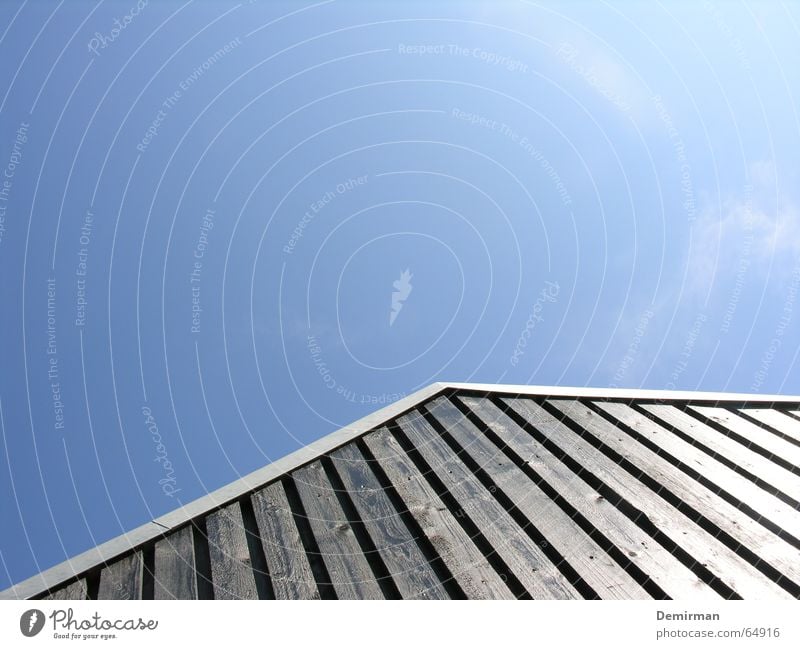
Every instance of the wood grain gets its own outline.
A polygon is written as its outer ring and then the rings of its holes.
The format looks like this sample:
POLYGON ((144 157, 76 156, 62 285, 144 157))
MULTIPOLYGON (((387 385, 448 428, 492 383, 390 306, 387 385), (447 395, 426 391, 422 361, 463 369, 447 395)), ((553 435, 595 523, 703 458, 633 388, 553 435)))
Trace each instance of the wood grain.
POLYGON ((101 570, 100 581, 97 598, 103 600, 128 600, 141 599, 142 594, 143 562, 141 552, 135 552, 109 564, 101 570))
POLYGON ((468 599, 514 599, 506 583, 492 567, 450 510, 445 505, 389 431, 384 428, 366 436, 364 441, 403 500, 409 513, 413 516, 432 545, 464 592, 468 599))
POLYGON ((319 549, 337 595, 341 599, 383 599, 383 593, 369 565, 320 462, 316 461, 296 471, 292 475, 319 549))
POLYGON ((320 599, 320 594, 285 492, 281 484, 277 482, 251 495, 251 500, 276 599, 320 599))
POLYGON ((236 502, 212 513, 206 519, 206 526, 215 599, 259 599, 241 511, 240 503, 236 502))
POLYGON ((719 600, 720 596, 651 536, 644 531, 529 434, 515 423, 509 416, 487 399, 465 397, 460 399, 467 405, 497 434, 499 438, 547 482, 598 530, 602 532, 633 564, 637 566, 671 598, 689 600, 719 600))
POLYGON ((448 594, 406 525, 386 494, 358 448, 352 443, 332 452, 330 456, 344 486, 354 503, 360 517, 402 597, 406 599, 449 599, 448 594))
POLYGON ((156 542, 154 553, 154 599, 177 599, 181 600, 194 599, 198 597, 193 534, 191 526, 185 526, 156 542))
POLYGON ((796 419, 788 414, 776 409, 752 408, 744 408, 739 411, 779 431, 792 440, 795 444, 800 444, 800 420, 796 419))
POLYGON ((456 441, 508 496, 519 510, 533 523, 547 541, 602 599, 651 599, 646 590, 621 566, 534 482, 493 444, 447 398, 439 398, 427 406, 431 413, 439 420, 456 441))
POLYGON ((643 405, 642 408, 653 414, 668 425, 675 428, 709 448, 713 452, 742 468, 795 501, 800 502, 800 477, 775 464, 765 457, 749 450, 741 444, 715 430, 691 415, 671 405, 643 405))
MULTIPOLYGON (((771 598, 786 598, 790 595, 717 538, 718 531, 707 531, 690 517, 685 515, 665 498, 665 490, 669 491, 719 525, 729 533, 736 533, 736 526, 749 527, 746 517, 703 487, 674 474, 674 469, 656 455, 630 439, 627 435, 581 403, 569 400, 551 400, 552 404, 584 429, 635 465, 637 475, 633 475, 558 421, 557 428, 561 443, 570 442, 568 451, 574 456, 582 455, 587 466, 595 467, 613 483, 613 488, 650 518, 658 520, 657 527, 674 534, 673 540, 680 545, 687 544, 687 551, 694 556, 734 590, 744 597, 771 598), (660 485, 655 491, 636 478, 644 473, 660 485), (732 518, 727 522, 719 512, 709 509, 716 506, 732 518)), ((736 536, 766 539, 769 535, 748 529, 745 533, 736 536)), ((759 546, 746 543, 745 548, 759 546)), ((526 402, 525 406, 541 409, 526 402)), ((514 407, 519 404, 508 401, 514 407)))
POLYGON ((795 509, 756 484, 740 475, 711 455, 682 439, 664 427, 642 415, 626 404, 607 402, 597 402, 596 405, 630 427, 647 440, 689 467, 757 512, 755 519, 760 522, 766 519, 796 537, 800 539, 800 517, 795 509))
POLYGON ((759 454, 766 455, 769 459, 778 458, 793 465, 796 471, 800 472, 800 447, 745 419, 724 408, 701 406, 690 406, 690 409, 715 422, 739 436, 739 443, 752 451, 757 446, 759 454))
POLYGON ((447 445, 420 413, 414 413, 397 419, 403 432, 461 506, 464 513, 482 533, 518 580, 534 599, 581 599, 581 595, 567 579, 553 564, 544 552, 514 520, 447 445))

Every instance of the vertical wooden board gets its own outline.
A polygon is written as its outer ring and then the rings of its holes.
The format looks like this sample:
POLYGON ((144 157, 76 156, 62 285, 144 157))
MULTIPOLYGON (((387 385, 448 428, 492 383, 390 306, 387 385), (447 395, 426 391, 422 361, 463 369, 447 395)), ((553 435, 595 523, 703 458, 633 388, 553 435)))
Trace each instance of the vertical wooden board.
POLYGON ((320 599, 315 579, 290 507, 288 500, 281 483, 277 482, 250 496, 276 599, 320 599))
POLYGON ((581 595, 563 574, 553 564, 544 552, 514 520, 447 445, 418 411, 398 419, 398 423, 404 433, 461 507, 464 515, 468 516, 489 542, 497 554, 534 599, 581 599, 581 595))
POLYGON ((599 530, 633 563, 671 598, 687 600, 719 600, 720 596, 672 554, 598 493, 559 459, 518 425, 489 399, 466 397, 460 399, 488 426, 497 434, 499 438, 547 482, 553 486, 562 497, 599 530))
POLYGON ((743 446, 748 449, 752 443, 765 451, 793 465, 800 471, 800 447, 749 421, 738 416, 725 408, 698 406, 690 406, 690 409, 695 411, 744 438, 745 442, 743 446))
POLYGON ((211 565, 211 572, 215 599, 259 599, 240 505, 236 502, 212 513, 206 519, 206 527, 211 565))
POLYGON ((461 413, 451 401, 443 396, 425 405, 469 456, 490 476, 493 481, 540 532, 546 540, 602 599, 652 599, 646 590, 619 564, 553 500, 461 413))
POLYGON ((88 593, 86 581, 85 579, 80 579, 50 593, 43 598, 47 600, 84 600, 88 599, 88 593))
POLYGON ((316 461, 292 473, 293 477, 316 541, 334 588, 339 599, 383 599, 383 593, 344 512, 320 462, 316 461))
POLYGON ((405 599, 450 599, 447 592, 400 515, 396 510, 358 448, 353 444, 349 444, 329 454, 341 480, 373 542, 401 595, 405 599))
POLYGON ((408 456, 387 429, 383 428, 366 436, 364 440, 422 530, 462 589, 468 599, 514 599, 513 595, 504 581, 491 565, 459 523, 456 518, 422 476, 408 456))
POLYGON ((760 522, 765 519, 777 525, 797 538, 800 538, 800 516, 796 510, 764 489, 740 475, 714 457, 676 435, 623 403, 607 402, 596 402, 595 405, 634 430, 662 450, 693 469, 757 512, 756 520, 760 522))
POLYGON ((779 431, 786 436, 792 439, 795 443, 800 444, 800 420, 796 419, 785 412, 777 409, 751 408, 741 408, 739 411, 779 431))
MULTIPOLYGON (((751 519, 745 516, 714 493, 698 483, 690 481, 665 460, 628 436, 624 432, 578 401, 564 400, 551 400, 552 404, 588 432, 633 464, 637 470, 655 480, 659 486, 657 491, 647 490, 650 502, 665 498, 666 490, 695 511, 703 514, 717 529, 725 532, 744 548, 753 549, 759 552, 759 564, 766 563, 793 579, 791 575, 800 571, 800 564, 792 566, 793 557, 799 554, 797 550, 751 519)), ((740 558, 741 563, 740 574, 750 576, 752 585, 768 592, 782 592, 784 597, 790 595, 744 559, 740 558)), ((680 514, 687 520, 695 514, 680 514)), ((715 537, 719 532, 712 530, 715 537)))
POLYGON ((134 552, 108 565, 101 570, 99 589, 97 598, 101 600, 130 600, 141 599, 142 593, 143 567, 143 561, 141 552, 134 552))
POLYGON ((193 532, 192 527, 188 525, 157 541, 154 550, 154 599, 159 600, 170 599, 189 600, 198 598, 193 532))
POLYGON ((671 405, 649 405, 645 404, 641 406, 662 421, 701 443, 715 453, 744 469, 758 478, 796 501, 800 501, 800 478, 762 456, 747 449, 737 442, 715 430, 689 414, 671 405))

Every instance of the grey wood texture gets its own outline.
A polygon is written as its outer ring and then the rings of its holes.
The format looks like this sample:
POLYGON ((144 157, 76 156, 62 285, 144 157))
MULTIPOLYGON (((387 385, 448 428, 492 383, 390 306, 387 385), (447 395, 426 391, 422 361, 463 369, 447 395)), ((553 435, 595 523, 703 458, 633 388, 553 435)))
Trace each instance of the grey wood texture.
POLYGON ((88 599, 86 579, 80 579, 51 593, 42 598, 48 600, 84 600, 88 599))
POLYGON ((383 593, 350 525, 339 503, 338 499, 321 463, 316 461, 292 473, 304 508, 338 599, 383 599, 383 593))
MULTIPOLYGON (((596 476, 638 510, 667 536, 740 596, 747 598, 790 598, 789 594, 764 576, 716 538, 659 496, 572 430, 529 399, 503 399, 506 403, 517 411, 562 450, 591 470, 596 476)), ((552 401, 563 409, 579 418, 586 408, 567 401, 552 401)), ((593 434, 596 429, 595 422, 600 417, 596 415, 590 418, 582 418, 593 434)), ((624 440, 624 432, 615 431, 618 440, 624 440)), ((631 456, 626 449, 623 455, 631 456)))
MULTIPOLYGON (((307 543, 318 544, 338 597, 381 598, 383 593, 357 535, 352 531, 318 459, 363 436, 371 451, 391 449, 393 454, 380 457, 380 466, 409 510, 364 521, 371 542, 396 529, 423 535, 412 543, 427 558, 431 547, 438 556, 433 574, 440 589, 438 566, 445 565, 469 598, 512 596, 499 573, 503 562, 533 597, 572 598, 581 596, 525 531, 520 512, 550 540, 570 547, 576 540, 551 539, 550 514, 558 501, 570 512, 574 508, 604 535, 598 544, 614 543, 613 558, 627 566, 615 549, 637 553, 630 560, 668 593, 684 599, 708 595, 710 589, 698 578, 695 590, 683 564, 668 575, 665 550, 644 532, 627 524, 628 504, 620 509, 594 500, 591 486, 556 458, 541 453, 528 464, 545 481, 543 494, 555 497, 543 515, 526 501, 548 506, 541 494, 524 494, 518 483, 533 484, 524 465, 515 465, 505 454, 529 452, 531 437, 511 420, 493 430, 504 453, 488 438, 464 425, 448 434, 466 449, 469 466, 412 409, 445 392, 467 398, 490 391, 500 397, 524 395, 554 399, 598 399, 596 406, 635 429, 647 446, 592 412, 612 428, 593 432, 664 487, 704 516, 704 524, 691 520, 644 483, 584 440, 569 427, 541 424, 560 431, 551 438, 556 445, 571 444, 570 455, 639 510, 660 531, 644 526, 656 538, 668 537, 736 592, 747 598, 777 599, 792 594, 774 584, 782 576, 800 585, 800 564, 796 549, 800 530, 800 464, 800 401, 797 397, 559 387, 437 383, 427 387, 203 497, 0 592, 0 599, 88 597, 87 581, 74 579, 100 567, 99 598, 141 598, 144 576, 143 552, 154 552, 153 597, 197 597, 194 536, 187 523, 202 516, 220 545, 208 542, 215 597, 256 597, 261 589, 261 576, 253 572, 249 550, 252 546, 261 567, 262 548, 276 598, 317 598, 319 594, 306 550, 307 543), (327 512, 309 520, 314 539, 301 538, 278 477, 305 474, 315 463, 324 489, 299 485, 304 506, 316 506, 327 512), (403 413, 408 439, 416 435, 429 440, 420 452, 450 493, 441 500, 426 478, 390 432, 370 433, 403 413), (271 490, 251 499, 261 538, 261 548, 245 535, 238 500, 265 486, 271 490), (481 482, 484 473, 504 489, 499 501, 481 482), (483 533, 475 544, 458 520, 462 517, 483 533), (656 423, 624 405, 622 400, 635 402, 655 416, 656 423), (724 530, 740 549, 729 547, 714 536, 715 526, 724 530), (504 509, 505 497, 524 503, 512 516, 504 509), (474 460, 483 467, 480 480, 469 468, 474 460), (222 520, 230 509, 239 524, 222 520), (636 542, 648 544, 645 552, 631 549, 636 542), (751 561, 770 574, 768 579, 751 561)), ((362 482, 359 471, 375 479, 370 463, 345 473, 339 456, 337 474, 362 482)), ((388 566, 406 550, 406 534, 399 550, 382 544, 382 562, 388 566)), ((369 493, 371 508, 376 500, 386 512, 401 505, 394 499, 369 493)), ((348 484, 348 499, 364 517, 365 505, 348 484)), ((482 406, 472 405, 483 419, 495 408, 488 400, 482 406)), ((569 564, 585 579, 583 563, 569 564)))
POLYGON ((646 590, 599 546, 581 527, 497 448, 446 398, 438 398, 426 406, 458 443, 508 496, 517 507, 566 561, 602 599, 650 599, 646 590))
POLYGON ((448 490, 460 504, 464 512, 488 540, 497 554, 534 599, 581 599, 581 595, 555 566, 541 549, 499 504, 494 497, 476 478, 418 412, 398 418, 398 423, 403 431, 448 490))
POLYGON ((506 583, 493 568, 455 517, 428 483, 396 440, 386 428, 366 435, 364 441, 402 498, 407 508, 456 580, 468 599, 514 599, 506 583))
POLYGON ((282 485, 277 482, 253 494, 251 500, 256 519, 269 573, 276 599, 320 599, 318 588, 286 495, 282 485))
POLYGON ((798 444, 800 444, 800 420, 796 419, 782 411, 776 409, 754 408, 744 408, 739 411, 779 431, 791 439, 798 444))
POLYGON ((355 445, 351 444, 332 452, 330 456, 346 490, 353 501, 360 517, 403 599, 449 599, 448 594, 408 528, 394 507, 361 453, 355 445))
POLYGON ((488 399, 461 397, 462 401, 472 409, 498 436, 509 447, 548 483, 596 528, 601 532, 671 598, 687 600, 721 599, 720 595, 706 584, 672 554, 583 480, 488 399))
POLYGON ((795 500, 800 502, 800 477, 775 464, 765 457, 749 450, 744 446, 710 427, 691 415, 671 405, 642 405, 644 409, 652 413, 669 425, 674 427, 708 447, 709 449, 737 465, 795 500))
POLYGON ((142 599, 143 562, 141 552, 135 552, 109 564, 101 570, 100 581, 98 592, 98 599, 103 600, 113 599, 120 600, 129 600, 142 599))
POLYGON ((206 526, 214 594, 214 599, 259 599, 240 506, 237 501, 210 514, 206 519, 206 526))
POLYGON ((154 599, 160 600, 165 599, 198 599, 193 532, 191 526, 185 526, 156 542, 154 552, 154 599))
POLYGON ((765 451, 792 464, 800 469, 800 447, 751 422, 740 417, 724 408, 714 407, 690 406, 691 409, 716 422, 744 438, 748 442, 743 445, 749 448, 751 444, 755 444, 765 451))
POLYGON ((624 403, 597 402, 596 405, 610 414, 664 451, 693 469, 722 489, 741 501, 760 514, 755 520, 767 519, 800 540, 800 517, 794 508, 739 474, 715 458, 644 416, 624 403))

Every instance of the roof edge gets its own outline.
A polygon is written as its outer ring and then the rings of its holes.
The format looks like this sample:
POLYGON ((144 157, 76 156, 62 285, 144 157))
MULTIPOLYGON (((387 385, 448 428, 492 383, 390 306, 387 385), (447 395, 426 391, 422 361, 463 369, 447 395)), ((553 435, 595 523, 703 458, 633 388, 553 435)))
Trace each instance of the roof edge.
POLYGON ((800 396, 746 394, 737 393, 579 387, 565 387, 447 382, 435 382, 354 422, 335 431, 212 492, 142 525, 18 583, 0 593, 0 600, 26 599, 42 593, 97 566, 126 553, 187 523, 198 516, 218 508, 311 461, 345 444, 441 393, 450 390, 464 390, 550 397, 607 398, 634 398, 776 404, 800 402, 800 396))
POLYGON ((433 383, 319 439, 224 486, 138 527, 43 571, 0 592, 0 600, 28 599, 130 551, 136 547, 161 536, 187 523, 199 515, 218 508, 251 492, 268 482, 305 464, 349 442, 385 422, 394 418, 447 389, 447 384, 433 383))
POLYGON ((761 403, 770 404, 784 404, 800 403, 800 396, 738 393, 641 389, 615 388, 537 386, 509 384, 494 384, 451 382, 441 383, 448 389, 509 393, 523 395, 551 397, 606 398, 638 398, 689 401, 745 402, 755 404, 761 403))

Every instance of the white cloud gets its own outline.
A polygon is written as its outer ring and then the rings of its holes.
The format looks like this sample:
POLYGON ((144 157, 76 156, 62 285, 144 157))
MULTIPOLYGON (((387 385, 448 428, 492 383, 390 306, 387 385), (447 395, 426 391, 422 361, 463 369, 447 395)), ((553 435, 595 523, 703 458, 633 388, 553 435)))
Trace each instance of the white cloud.
POLYGON ((768 270, 773 278, 780 279, 792 269, 791 258, 800 254, 800 216, 794 203, 779 191, 774 163, 767 161, 758 161, 749 165, 750 184, 743 187, 739 195, 729 197, 723 200, 721 205, 708 205, 698 213, 697 220, 692 224, 691 245, 688 255, 689 290, 705 292, 719 281, 728 279, 733 274, 757 274, 761 278, 768 270))

